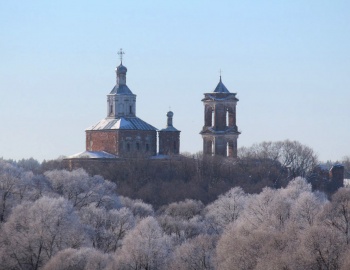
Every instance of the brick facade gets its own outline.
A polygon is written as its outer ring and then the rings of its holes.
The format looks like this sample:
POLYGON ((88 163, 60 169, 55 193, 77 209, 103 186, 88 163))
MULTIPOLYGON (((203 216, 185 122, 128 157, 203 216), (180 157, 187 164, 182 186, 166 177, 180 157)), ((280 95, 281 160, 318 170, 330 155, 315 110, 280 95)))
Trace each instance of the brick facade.
POLYGON ((100 130, 102 131, 86 130, 86 151, 104 151, 116 155, 120 157, 124 157, 140 155, 147 155, 149 156, 156 155, 157 149, 157 140, 156 131, 134 130, 100 130))
POLYGON ((119 150, 118 147, 118 131, 110 130, 112 131, 97 131, 87 130, 86 133, 86 150, 89 151, 103 151, 116 155, 118 155, 119 150))
POLYGON ((180 131, 159 131, 159 154, 162 155, 175 155, 179 154, 180 142, 180 131))

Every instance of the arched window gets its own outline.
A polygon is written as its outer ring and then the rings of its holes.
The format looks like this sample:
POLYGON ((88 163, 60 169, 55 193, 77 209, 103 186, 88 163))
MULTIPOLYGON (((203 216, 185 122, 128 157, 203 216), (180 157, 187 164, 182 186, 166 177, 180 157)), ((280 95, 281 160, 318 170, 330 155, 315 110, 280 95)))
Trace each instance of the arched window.
POLYGON ((127 143, 127 151, 130 152, 130 145, 131 144, 127 143))
POLYGON ((228 127, 229 125, 229 112, 227 108, 225 108, 226 121, 225 126, 228 127))
POLYGON ((140 143, 138 142, 137 141, 136 146, 136 147, 139 152, 140 148, 140 143))
POLYGON ((213 109, 211 111, 211 126, 214 127, 215 123, 215 113, 213 109))

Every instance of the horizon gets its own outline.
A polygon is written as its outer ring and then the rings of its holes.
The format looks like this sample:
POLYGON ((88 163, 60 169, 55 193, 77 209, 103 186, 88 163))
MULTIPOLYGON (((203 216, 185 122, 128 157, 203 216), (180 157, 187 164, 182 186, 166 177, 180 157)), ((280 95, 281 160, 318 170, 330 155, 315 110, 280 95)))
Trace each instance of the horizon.
POLYGON ((128 68, 127 85, 137 97, 136 115, 159 130, 166 126, 166 114, 170 107, 174 114, 174 127, 180 130, 180 152, 196 153, 202 150, 202 139, 199 133, 204 123, 204 109, 201 100, 205 94, 214 90, 221 75, 223 82, 230 92, 237 93, 237 126, 242 133, 238 139, 238 147, 248 147, 264 141, 294 140, 313 149, 321 161, 338 161, 350 154, 347 141, 350 135, 350 128, 345 122, 350 113, 350 77, 349 37, 350 19, 347 13, 350 3, 343 1, 294 1, 290 3, 275 1, 263 3, 259 2, 221 1, 217 4, 205 1, 166 3, 161 1, 125 3, 112 1, 86 3, 79 0, 72 3, 68 1, 24 3, 6 2, 1 4, 0 14, 2 25, 0 32, 5 42, 0 44, 0 56, 2 60, 0 75, 2 94, 0 102, 3 128, 0 134, 0 157, 17 160, 32 157, 39 161, 55 159, 61 156, 69 156, 85 150, 85 129, 106 117, 106 96, 115 84, 115 68, 119 63, 118 50, 124 48, 123 64, 128 68))

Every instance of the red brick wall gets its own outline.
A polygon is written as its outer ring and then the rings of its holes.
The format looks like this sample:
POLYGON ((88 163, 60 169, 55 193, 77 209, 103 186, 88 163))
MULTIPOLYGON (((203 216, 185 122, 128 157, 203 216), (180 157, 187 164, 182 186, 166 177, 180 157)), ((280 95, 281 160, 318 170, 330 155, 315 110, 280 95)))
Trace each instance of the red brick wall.
POLYGON ((118 138, 118 131, 86 131, 86 150, 89 151, 104 151, 113 154, 118 155, 118 150, 117 146, 118 138))
POLYGON ((172 131, 159 131, 159 154, 170 155, 175 154, 179 154, 180 142, 180 132, 172 131))
POLYGON ((86 131, 86 151, 103 151, 123 157, 135 157, 139 155, 156 155, 157 149, 157 142, 156 131, 130 130, 104 130, 100 131, 86 131))
POLYGON ((131 130, 130 130, 119 130, 119 155, 129 157, 135 157, 139 155, 152 155, 150 156, 156 155, 157 151, 157 136, 156 131, 131 130), (126 146, 129 144, 129 147, 126 146))

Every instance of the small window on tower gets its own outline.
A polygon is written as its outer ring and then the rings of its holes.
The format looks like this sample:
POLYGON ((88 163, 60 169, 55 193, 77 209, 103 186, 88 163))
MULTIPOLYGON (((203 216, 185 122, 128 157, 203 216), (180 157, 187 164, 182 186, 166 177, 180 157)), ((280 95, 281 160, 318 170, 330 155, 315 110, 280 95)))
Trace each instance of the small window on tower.
POLYGON ((211 112, 211 125, 213 128, 215 121, 215 113, 213 109, 211 112))
POLYGON ((229 113, 228 109, 224 110, 226 111, 226 117, 225 122, 226 120, 226 126, 227 126, 231 125, 229 123, 229 113))
POLYGON ((113 105, 110 105, 110 114, 113 114, 113 105))
POLYGON ((140 144, 138 143, 136 143, 136 146, 137 150, 140 150, 140 144))
POLYGON ((127 143, 127 151, 130 152, 130 145, 131 144, 127 143))
POLYGON ((148 153, 149 149, 149 144, 146 144, 146 150, 148 153))
POLYGON ((173 148, 174 152, 176 152, 176 147, 177 149, 176 142, 177 141, 174 141, 173 148))
POLYGON ((132 114, 132 106, 129 106, 130 114, 132 114))

